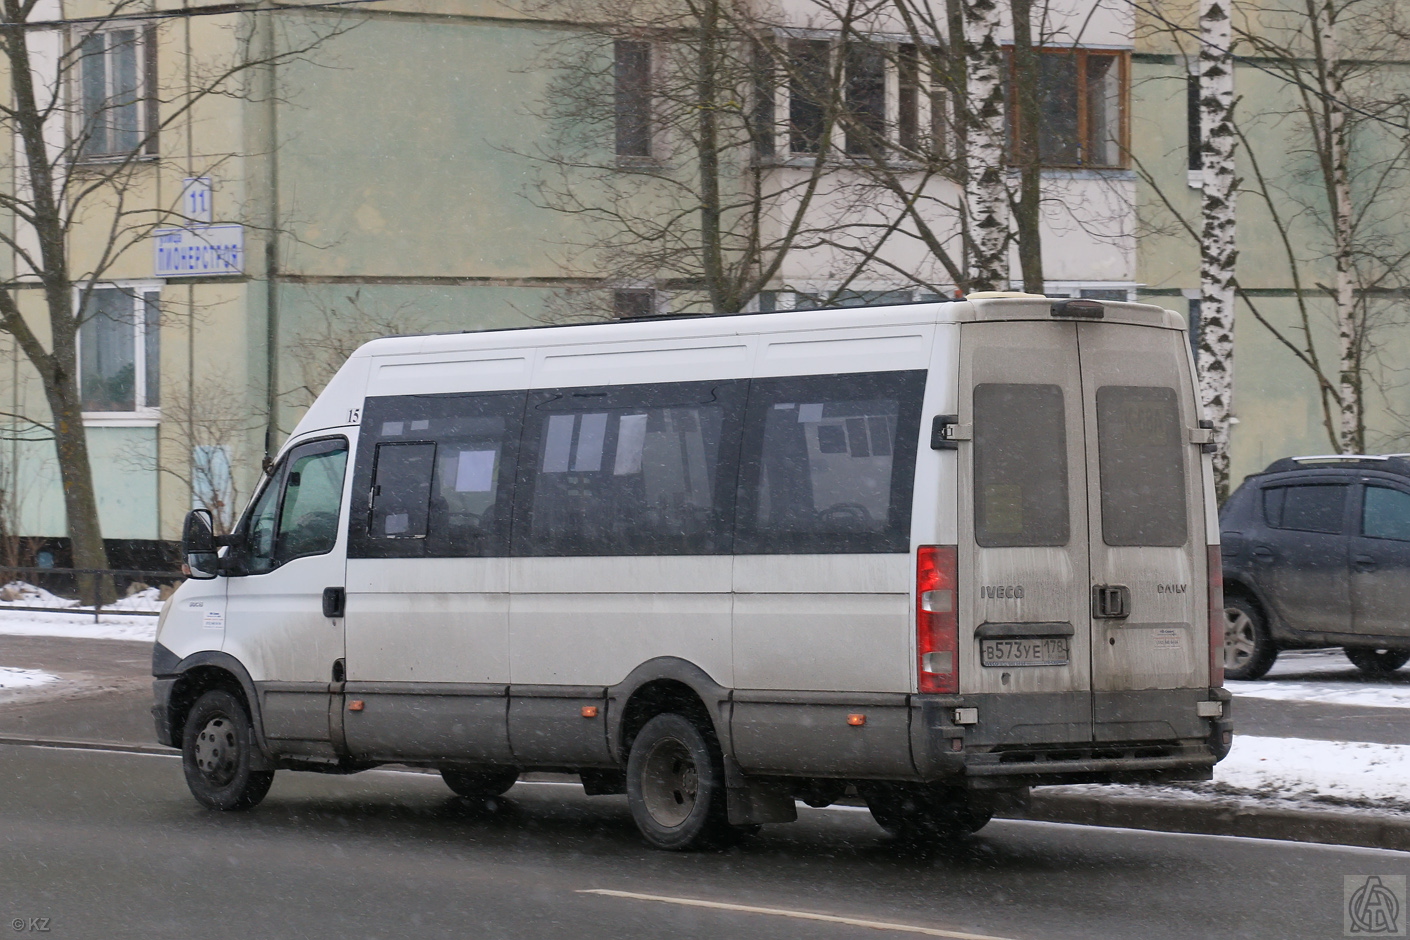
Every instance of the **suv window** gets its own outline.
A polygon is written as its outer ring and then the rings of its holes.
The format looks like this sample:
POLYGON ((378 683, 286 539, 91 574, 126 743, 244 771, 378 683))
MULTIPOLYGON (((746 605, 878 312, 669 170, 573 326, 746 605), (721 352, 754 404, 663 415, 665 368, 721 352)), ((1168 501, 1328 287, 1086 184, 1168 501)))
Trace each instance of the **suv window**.
POLYGON ((1361 521, 1361 534, 1367 537, 1410 541, 1410 494, 1398 490, 1380 486, 1367 486, 1364 492, 1361 521))
POLYGON ((1284 529, 1335 534, 1342 532, 1347 486, 1342 483, 1265 487, 1263 496, 1265 520, 1270 527, 1284 529))

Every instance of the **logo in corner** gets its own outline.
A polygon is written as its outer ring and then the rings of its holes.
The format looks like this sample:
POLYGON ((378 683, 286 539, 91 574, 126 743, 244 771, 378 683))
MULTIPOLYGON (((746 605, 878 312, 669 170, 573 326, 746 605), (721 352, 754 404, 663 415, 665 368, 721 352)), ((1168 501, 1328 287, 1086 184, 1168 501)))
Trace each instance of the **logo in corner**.
POLYGON ((1406 926, 1403 917, 1406 892, 1406 877, 1402 875, 1344 875, 1344 932, 1346 936, 1406 936, 1406 926))

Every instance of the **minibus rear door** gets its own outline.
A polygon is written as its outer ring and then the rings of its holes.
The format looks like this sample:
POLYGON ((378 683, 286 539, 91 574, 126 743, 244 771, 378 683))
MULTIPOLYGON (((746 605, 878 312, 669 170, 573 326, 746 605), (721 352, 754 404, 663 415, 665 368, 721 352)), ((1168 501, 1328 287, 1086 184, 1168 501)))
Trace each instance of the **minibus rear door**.
POLYGON ((1090 638, 1094 736, 1097 742, 1137 742, 1202 736, 1194 702, 1207 697, 1208 645, 1203 497, 1196 407, 1184 332, 1107 320, 1077 323, 1087 441, 1086 468, 1091 580, 1090 638))
POLYGON ((1071 321, 983 320, 961 326, 959 436, 971 438, 970 447, 960 446, 958 657, 960 692, 979 706, 979 723, 966 733, 967 742, 1005 747, 1090 741, 1092 733, 1090 622, 1086 439, 1077 328, 1071 321))

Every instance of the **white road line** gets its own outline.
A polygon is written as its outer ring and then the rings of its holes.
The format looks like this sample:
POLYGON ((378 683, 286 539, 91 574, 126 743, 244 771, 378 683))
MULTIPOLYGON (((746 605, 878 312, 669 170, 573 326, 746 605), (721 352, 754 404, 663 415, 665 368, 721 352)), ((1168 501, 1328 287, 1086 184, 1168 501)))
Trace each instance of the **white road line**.
POLYGON ((683 906, 784 917, 803 920, 833 923, 866 928, 961 940, 1006 940, 1006 938, 904 924, 868 920, 803 911, 752 906, 685 898, 652 895, 604 889, 580 889, 576 893, 598 895, 626 899, 674 904, 683 906))

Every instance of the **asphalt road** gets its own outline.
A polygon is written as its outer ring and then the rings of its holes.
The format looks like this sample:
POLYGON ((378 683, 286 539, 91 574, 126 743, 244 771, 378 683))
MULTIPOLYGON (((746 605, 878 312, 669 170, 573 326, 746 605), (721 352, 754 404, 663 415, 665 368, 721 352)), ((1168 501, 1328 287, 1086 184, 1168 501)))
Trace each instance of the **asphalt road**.
POLYGON ((0 745, 0 930, 31 933, 43 917, 53 938, 496 938, 872 938, 915 936, 896 927, 1027 940, 1070 938, 1340 938, 1344 875, 1410 873, 1410 854, 1288 843, 999 821, 960 845, 923 854, 898 847, 862 810, 805 810, 798 824, 773 827, 728 853, 670 854, 643 847, 621 797, 587 797, 574 785, 520 784, 490 808, 454 798, 434 775, 377 771, 343 778, 281 772, 267 801, 249 814, 218 814, 200 809, 186 793, 177 757, 0 745), (810 915, 878 922, 891 928, 801 918, 810 915), (687 906, 680 901, 709 901, 724 907, 687 906))
MULTIPOLYGON (((150 644, 107 640, 83 640, 43 637, 0 636, 0 666, 42 670, 64 677, 66 685, 38 696, 8 702, 0 695, 0 734, 101 740, 128 743, 152 743, 150 644)), ((1410 710, 1278 701, 1236 696, 1233 715, 1237 734, 1410 744, 1410 710)), ((1297 655, 1285 655, 1272 677, 1282 681, 1315 680, 1362 681, 1350 663, 1339 673, 1305 673, 1296 669, 1297 655)), ((1410 684, 1409 667, 1389 678, 1368 681, 1410 684)))

